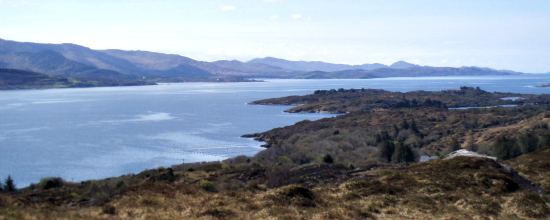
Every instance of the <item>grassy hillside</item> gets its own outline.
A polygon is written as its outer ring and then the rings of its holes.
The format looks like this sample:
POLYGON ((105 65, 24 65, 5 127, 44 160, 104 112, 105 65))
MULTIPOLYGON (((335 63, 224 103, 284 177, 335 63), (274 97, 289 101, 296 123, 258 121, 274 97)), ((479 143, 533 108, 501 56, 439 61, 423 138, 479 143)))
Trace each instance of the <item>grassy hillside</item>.
POLYGON ((508 162, 514 168, 522 175, 537 183, 539 185, 545 190, 547 194, 550 194, 550 148, 547 148, 532 154, 523 155, 508 162))
MULTIPOLYGON (((269 177, 259 165, 244 161, 190 165, 149 171, 136 175, 97 181, 89 181, 78 184, 66 183, 60 180, 50 179, 14 194, 0 194, 0 216, 19 219, 110 219, 261 219, 270 218, 293 219, 361 219, 366 218, 399 219, 453 218, 457 219, 482 218, 538 219, 548 217, 550 213, 547 195, 542 197, 519 186, 508 171, 492 160, 459 157, 451 160, 439 160, 407 166, 398 165, 364 168, 348 168, 332 164, 295 168, 287 177, 296 181, 278 186, 268 186, 269 177)), ((538 153, 548 155, 548 150, 538 153)), ((526 165, 519 162, 519 166, 526 165)))

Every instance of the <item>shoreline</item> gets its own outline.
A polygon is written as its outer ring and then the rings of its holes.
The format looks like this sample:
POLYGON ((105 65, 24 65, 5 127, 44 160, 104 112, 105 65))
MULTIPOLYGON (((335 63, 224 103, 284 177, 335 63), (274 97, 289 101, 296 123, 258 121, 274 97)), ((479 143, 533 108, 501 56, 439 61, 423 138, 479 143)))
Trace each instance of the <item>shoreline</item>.
MULTIPOLYGON (((538 76, 544 76, 548 74, 539 74, 526 73, 522 74, 502 75, 452 75, 430 76, 402 76, 392 77, 394 76, 386 77, 360 78, 260 78, 246 78, 242 80, 203 80, 195 80, 176 82, 143 82, 143 84, 129 85, 115 85, 93 86, 75 86, 59 87, 51 86, 31 88, 0 88, 0 92, 4 91, 39 90, 62 89, 72 89, 95 88, 125 87, 146 86, 150 86, 168 84, 191 83, 235 83, 258 82, 265 82, 271 80, 371 80, 406 79, 436 79, 441 78, 458 79, 462 79, 476 77, 482 78, 493 77, 507 77, 538 76)), ((542 88, 550 87, 550 84, 541 84, 537 85, 532 85, 533 87, 542 88)), ((22 87, 26 87, 23 84, 22 87)))
MULTIPOLYGON (((220 163, 227 160, 231 160, 239 157, 244 156, 250 159, 268 148, 269 142, 265 140, 250 136, 248 135, 260 134, 271 130, 285 127, 294 125, 300 121, 287 125, 280 127, 274 127, 257 133, 240 135, 239 138, 248 139, 257 143, 254 147, 261 149, 253 155, 238 155, 226 157, 225 159, 219 160, 207 160, 195 162, 186 162, 173 164, 165 166, 159 166, 142 169, 138 171, 134 172, 125 173, 123 174, 110 176, 77 180, 66 179, 62 177, 58 176, 45 176, 40 178, 40 180, 23 185, 24 186, 17 189, 23 190, 33 186, 37 184, 42 180, 48 178, 57 177, 62 178, 65 182, 73 184, 79 184, 84 182, 95 181, 103 181, 115 178, 122 178, 124 177, 138 175, 145 172, 149 172, 157 170, 167 169, 171 169, 176 167, 185 166, 198 166, 203 164, 216 163, 220 163)), ((287 110, 283 110, 284 113, 293 114, 324 114, 317 112, 288 112, 287 110)), ((319 120, 332 117, 333 116, 337 116, 337 114, 328 113, 329 116, 317 119, 315 120, 319 120)), ((247 105, 264 105, 262 104, 255 104, 247 103, 247 105)), ((180 82, 183 83, 202 83, 200 82, 180 82)), ((285 106, 290 107, 293 105, 277 105, 280 106, 285 106)), ((77 88, 61 88, 64 89, 79 89, 77 88)), ((140 85, 143 86, 156 86, 154 85, 140 85)), ((111 88, 122 87, 122 86, 111 87, 111 88)), ((99 88, 97 87, 87 87, 90 88, 99 88)), ((110 88, 108 87, 98 87, 101 88, 110 88)), ((1 180, 5 177, 0 177, 1 180)), ((16 184, 18 179, 15 179, 16 184)), ((162 85, 161 83, 156 85, 162 85)), ((129 87, 128 85, 123 87, 129 87)), ((173 84, 171 83, 165 83, 168 84, 173 84)), ((212 155, 215 156, 220 156, 218 155, 212 155)))
POLYGON ((106 88, 129 87, 134 87, 149 86, 168 85, 173 84, 196 83, 248 83, 263 82, 265 81, 250 79, 252 80, 232 81, 195 81, 173 82, 155 82, 131 85, 121 85, 87 86, 77 86, 57 87, 53 86, 30 88, 0 88, 0 92, 5 91, 37 91, 44 90, 67 89, 75 89, 98 88, 106 88))

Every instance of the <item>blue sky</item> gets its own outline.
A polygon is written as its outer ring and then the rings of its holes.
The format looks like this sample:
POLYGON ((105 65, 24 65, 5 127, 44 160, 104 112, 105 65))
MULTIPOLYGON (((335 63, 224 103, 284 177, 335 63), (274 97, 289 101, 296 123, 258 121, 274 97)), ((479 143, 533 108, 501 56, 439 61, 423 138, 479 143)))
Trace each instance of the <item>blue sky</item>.
POLYGON ((92 1, 74 0, 0 0, 0 38, 12 40, 51 43, 76 43, 96 49, 116 48, 121 49, 135 49, 174 53, 202 60, 232 59, 245 60, 257 57, 272 56, 295 60, 317 60, 351 64, 372 63, 377 62, 386 64, 401 60, 427 65, 442 66, 469 66, 473 65, 529 72, 550 72, 550 0, 464 0, 458 1, 436 0, 339 0, 148 0, 96 0, 92 1))

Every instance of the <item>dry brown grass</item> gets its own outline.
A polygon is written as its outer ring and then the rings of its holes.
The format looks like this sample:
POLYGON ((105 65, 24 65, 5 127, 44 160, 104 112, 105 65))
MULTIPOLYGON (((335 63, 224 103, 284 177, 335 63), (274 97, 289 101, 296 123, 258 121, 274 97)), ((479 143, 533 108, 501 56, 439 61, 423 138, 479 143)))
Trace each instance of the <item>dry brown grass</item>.
POLYGON ((36 209, 28 207, 17 207, 2 211, 3 215, 25 219, 366 219, 370 218, 383 219, 532 219, 548 218, 550 214, 548 204, 543 198, 510 185, 509 176, 495 163, 489 160, 465 158, 457 158, 452 160, 437 161, 405 167, 381 168, 358 174, 345 181, 337 183, 325 183, 310 187, 294 184, 271 189, 253 190, 246 188, 239 190, 212 192, 205 191, 197 185, 192 185, 182 182, 172 184, 170 190, 164 191, 154 188, 150 190, 138 190, 127 193, 100 207, 75 208, 59 207, 52 209, 36 209))

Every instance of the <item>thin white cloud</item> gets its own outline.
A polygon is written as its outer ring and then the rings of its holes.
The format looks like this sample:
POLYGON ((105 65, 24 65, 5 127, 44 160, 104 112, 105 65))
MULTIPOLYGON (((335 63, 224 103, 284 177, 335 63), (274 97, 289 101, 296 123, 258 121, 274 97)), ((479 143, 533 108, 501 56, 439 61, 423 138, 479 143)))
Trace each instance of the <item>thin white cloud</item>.
POLYGON ((220 11, 229 12, 227 11, 232 11, 236 10, 236 6, 232 5, 221 5, 219 8, 220 11))
POLYGON ((303 15, 298 13, 294 13, 296 14, 292 14, 291 17, 293 20, 299 20, 303 19, 303 15))
POLYGON ((269 19, 272 21, 276 21, 280 19, 280 16, 278 15, 272 15, 272 17, 271 15, 269 19))

